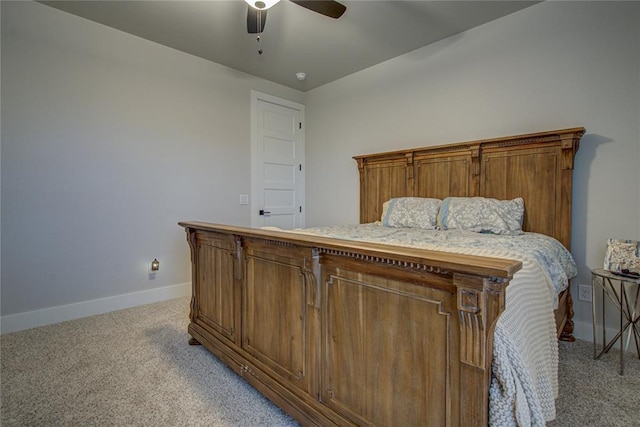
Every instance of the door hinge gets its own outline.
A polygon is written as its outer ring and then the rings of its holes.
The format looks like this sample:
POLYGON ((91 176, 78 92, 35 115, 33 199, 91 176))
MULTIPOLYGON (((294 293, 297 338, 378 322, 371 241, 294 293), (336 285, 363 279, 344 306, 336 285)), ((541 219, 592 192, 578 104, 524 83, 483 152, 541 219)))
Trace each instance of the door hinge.
POLYGON ((302 166, 303 165, 299 164, 299 171, 302 171, 302 166))
POLYGON ((299 129, 302 129, 302 122, 299 122, 299 129))
POLYGON ((299 210, 300 214, 302 212, 302 208, 300 205, 299 210))

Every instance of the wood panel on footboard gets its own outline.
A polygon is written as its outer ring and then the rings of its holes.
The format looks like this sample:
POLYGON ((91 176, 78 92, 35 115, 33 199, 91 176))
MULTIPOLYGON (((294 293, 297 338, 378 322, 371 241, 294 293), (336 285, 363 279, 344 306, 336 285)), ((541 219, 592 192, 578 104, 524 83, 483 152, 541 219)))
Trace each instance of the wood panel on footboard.
POLYGON ((326 238, 292 233, 194 222, 182 222, 191 250, 193 282, 189 330, 192 337, 303 425, 434 426, 487 425, 494 325, 504 308, 505 290, 513 276, 522 266, 519 261, 480 257, 326 238))

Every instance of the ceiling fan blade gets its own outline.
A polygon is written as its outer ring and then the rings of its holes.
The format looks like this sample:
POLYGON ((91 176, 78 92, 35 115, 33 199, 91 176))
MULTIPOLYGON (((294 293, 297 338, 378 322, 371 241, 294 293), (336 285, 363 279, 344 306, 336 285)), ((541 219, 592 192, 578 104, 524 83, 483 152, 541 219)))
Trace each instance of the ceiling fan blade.
POLYGON ((330 0, 289 0, 298 5, 313 11, 332 18, 336 19, 342 16, 346 10, 346 7, 340 3, 336 1, 330 0))
POLYGON ((247 30, 249 34, 255 34, 263 32, 266 22, 267 10, 258 10, 254 8, 249 6, 247 14, 247 30))

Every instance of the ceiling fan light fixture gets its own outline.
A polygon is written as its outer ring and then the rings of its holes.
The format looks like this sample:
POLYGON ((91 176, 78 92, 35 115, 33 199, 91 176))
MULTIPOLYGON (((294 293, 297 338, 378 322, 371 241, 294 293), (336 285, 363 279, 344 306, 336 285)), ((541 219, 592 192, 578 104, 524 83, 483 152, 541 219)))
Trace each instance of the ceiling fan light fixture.
POLYGON ((266 10, 270 8, 279 2, 281 0, 245 0, 246 3, 251 7, 258 10, 266 10))

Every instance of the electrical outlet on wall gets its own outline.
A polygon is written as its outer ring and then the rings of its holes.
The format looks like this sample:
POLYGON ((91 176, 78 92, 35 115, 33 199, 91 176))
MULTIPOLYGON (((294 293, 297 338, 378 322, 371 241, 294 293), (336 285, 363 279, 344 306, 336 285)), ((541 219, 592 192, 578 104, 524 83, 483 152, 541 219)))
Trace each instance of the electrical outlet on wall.
POLYGON ((591 286, 587 285, 580 284, 579 286, 578 284, 578 297, 579 301, 592 302, 592 291, 591 286))

